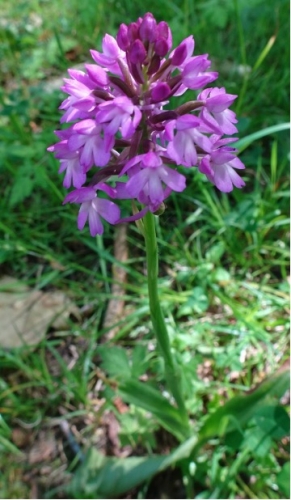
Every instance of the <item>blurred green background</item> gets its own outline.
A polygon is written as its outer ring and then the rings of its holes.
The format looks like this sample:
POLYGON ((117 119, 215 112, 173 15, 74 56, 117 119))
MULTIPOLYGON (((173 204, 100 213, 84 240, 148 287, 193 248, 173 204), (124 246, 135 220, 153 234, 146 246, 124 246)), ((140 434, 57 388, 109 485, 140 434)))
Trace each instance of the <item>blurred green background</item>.
MULTIPOLYGON (((40 497, 61 498, 74 467, 73 459, 56 452, 47 464, 45 457, 34 461, 30 457, 33 442, 48 442, 47 429, 56 436, 57 419, 63 414, 75 430, 75 439, 82 446, 99 443, 97 429, 104 429, 103 420, 108 411, 118 421, 120 446, 130 446, 141 454, 170 450, 174 445, 171 441, 165 446, 155 419, 149 420, 141 409, 131 405, 126 413, 119 412, 114 404, 115 391, 100 379, 99 366, 108 376, 122 378, 125 366, 116 371, 98 344, 106 331, 104 317, 112 292, 112 264, 118 265, 118 257, 113 247, 114 229, 107 227, 103 238, 92 239, 87 228, 81 233, 76 230, 76 207, 61 206, 65 194, 57 162, 45 149, 56 141, 53 131, 59 127, 59 106, 64 97, 59 88, 68 68, 90 61, 89 48, 100 49, 104 32, 115 35, 121 22, 128 23, 150 10, 159 21, 166 20, 172 29, 174 46, 191 33, 195 39, 195 54, 208 53, 220 75, 216 84, 239 96, 232 108, 238 113, 241 157, 246 166, 244 177, 246 188, 226 196, 219 192, 195 171, 189 173, 187 188, 182 194, 173 194, 167 203, 167 210, 157 223, 161 264, 161 297, 178 363, 182 366, 187 406, 198 426, 205 416, 233 396, 248 390, 278 368, 288 358, 289 163, 289 3, 285 0, 198 0, 143 2, 104 0, 63 1, 49 0, 1 1, 0 40, 0 171, 1 187, 0 252, 1 276, 14 278, 31 289, 47 292, 63 291, 81 311, 80 316, 71 318, 66 329, 51 329, 35 348, 0 348, 0 470, 0 497, 29 498, 34 486, 40 497), (15 438, 24 431, 30 436, 28 440, 15 438), (61 468, 60 477, 53 473, 61 468)), ((257 431, 245 428, 249 443, 248 451, 232 470, 232 465, 241 452, 221 440, 208 445, 196 469, 194 498, 288 498, 282 479, 288 457, 286 440, 271 439, 262 451, 252 439, 257 431)), ((124 311, 108 349, 115 360, 135 354, 145 360, 142 374, 163 386, 161 360, 151 352, 152 338, 147 299, 143 241, 133 223, 127 229, 128 257, 122 268, 127 274, 127 282, 123 284, 124 311)), ((152 498, 150 483, 131 494, 139 498, 152 498)), ((159 494, 161 498, 171 498, 167 484, 161 480, 159 494)), ((124 202, 124 213, 131 207, 124 202)))

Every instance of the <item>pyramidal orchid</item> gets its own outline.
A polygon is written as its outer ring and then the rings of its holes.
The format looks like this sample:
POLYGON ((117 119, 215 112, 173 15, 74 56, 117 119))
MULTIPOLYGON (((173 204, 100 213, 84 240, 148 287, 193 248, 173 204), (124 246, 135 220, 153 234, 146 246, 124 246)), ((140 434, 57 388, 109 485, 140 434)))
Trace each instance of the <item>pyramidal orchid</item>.
POLYGON ((102 218, 113 224, 128 220, 136 220, 148 211, 155 213, 172 191, 182 192, 186 186, 186 177, 177 171, 178 167, 196 168, 210 180, 220 191, 229 192, 235 187, 240 188, 244 186, 244 182, 236 171, 245 168, 236 155, 236 150, 227 146, 228 141, 223 136, 236 134, 236 114, 229 109, 236 97, 219 87, 203 88, 217 79, 218 73, 209 70, 211 64, 207 54, 194 55, 194 36, 187 37, 173 51, 171 29, 164 21, 158 23, 150 12, 135 22, 121 25, 115 38, 108 34, 103 38, 102 53, 92 49, 91 54, 94 64, 85 64, 84 71, 73 69, 68 71, 70 78, 65 78, 62 90, 69 95, 59 107, 64 113, 60 122, 71 124, 67 129, 55 133, 62 140, 48 148, 60 161, 60 173, 64 173, 64 187, 74 189, 63 202, 80 204, 78 228, 84 228, 84 203, 89 204, 89 199, 84 201, 84 193, 90 193, 90 209, 87 218, 92 237, 103 232, 102 218), (136 200, 140 205, 140 212, 125 219, 121 219, 117 201, 123 198, 136 200), (196 100, 192 100, 172 110, 166 108, 170 98, 184 94, 189 89, 198 91, 196 100), (106 196, 114 200, 107 204, 101 203, 102 197, 106 196), (106 205, 111 214, 99 208, 106 205), (101 198, 96 194, 103 191, 101 198))
POLYGON ((134 221, 143 218, 141 226, 145 240, 150 313, 159 348, 164 360, 165 379, 169 390, 179 409, 183 423, 185 437, 190 435, 190 427, 182 390, 180 370, 173 357, 169 337, 158 297, 158 254, 154 214, 162 213, 165 199, 174 191, 181 192, 186 188, 186 175, 179 171, 179 167, 195 168, 222 192, 230 192, 234 187, 241 188, 245 185, 238 173, 244 167, 231 144, 237 140, 232 137, 237 131, 235 113, 229 109, 236 97, 222 88, 206 87, 218 78, 218 73, 210 71, 211 64, 207 54, 194 55, 195 42, 192 36, 187 37, 173 51, 171 30, 165 21, 157 22, 151 12, 128 25, 121 24, 116 38, 108 34, 103 38, 102 53, 92 49, 91 54, 94 64, 85 64, 84 71, 73 69, 69 70, 62 89, 68 96, 59 107, 63 112, 61 123, 67 124, 66 128, 55 132, 60 141, 48 148, 60 162, 59 172, 64 175, 63 186, 71 190, 63 202, 79 205, 77 225, 81 231, 88 222, 91 236, 103 234, 104 219, 109 224, 134 221), (182 95, 189 89, 196 92, 198 97, 170 110, 166 108, 170 100, 182 95), (122 199, 133 200, 134 213, 121 218, 119 205, 122 199))

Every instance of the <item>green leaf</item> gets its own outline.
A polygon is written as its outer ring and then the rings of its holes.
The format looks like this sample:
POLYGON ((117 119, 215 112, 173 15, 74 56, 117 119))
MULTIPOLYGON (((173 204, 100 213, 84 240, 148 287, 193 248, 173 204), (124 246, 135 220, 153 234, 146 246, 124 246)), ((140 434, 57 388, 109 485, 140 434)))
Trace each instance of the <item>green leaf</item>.
POLYGON ((13 207, 24 200, 26 198, 30 195, 34 187, 34 181, 29 177, 25 178, 17 178, 11 190, 10 198, 9 203, 11 207, 13 207))
POLYGON ((231 276, 229 272, 225 269, 220 267, 216 269, 215 269, 212 274, 212 280, 215 282, 217 282, 222 285, 230 282, 231 280, 231 276))
POLYGON ((220 261, 225 251, 225 243, 222 241, 221 241, 216 244, 212 246, 211 247, 206 253, 205 256, 207 260, 213 263, 216 263, 220 261))
POLYGON ((240 152, 247 148, 247 147, 255 141, 261 138, 274 133, 290 129, 290 123, 282 123, 277 125, 271 126, 249 135, 245 137, 234 143, 233 143, 232 147, 234 147, 238 148, 240 152))
POLYGON ((260 406, 268 399, 274 398, 278 399, 285 393, 289 386, 289 371, 284 371, 276 375, 271 376, 263 382, 252 392, 247 395, 241 396, 237 396, 228 401, 225 405, 219 408, 211 415, 207 418, 199 433, 199 437, 202 442, 214 436, 218 435, 222 435, 238 429, 238 425, 242 426, 249 422, 249 420, 255 416, 260 406))
POLYGON ((185 303, 180 306, 177 315, 178 317, 190 315, 196 313, 200 314, 206 311, 209 305, 209 302, 204 290, 202 287, 194 287, 191 295, 185 303))
POLYGON ((176 407, 172 406, 169 401, 165 398, 154 388, 139 381, 130 379, 125 381, 120 384, 119 389, 122 398, 129 403, 133 404, 148 411, 154 415, 162 426, 173 434, 181 441, 184 439, 187 434, 187 429, 184 424, 179 411, 176 407))
POLYGON ((193 437, 186 441, 168 456, 161 455, 148 458, 144 457, 114 458, 110 457, 106 457, 93 448, 89 449, 84 461, 74 476, 69 488, 69 493, 79 499, 80 493, 84 493, 92 498, 115 498, 121 495, 145 481, 150 479, 153 475, 166 469, 189 457, 196 443, 197 439, 193 437))
POLYGON ((239 429, 235 430, 234 430, 226 434, 225 438, 225 442, 226 446, 227 446, 234 450, 239 450, 244 438, 244 436, 243 432, 239 429))
POLYGON ((254 416, 250 422, 250 428, 246 430, 243 443, 242 444, 242 449, 249 447, 256 457, 263 457, 268 454, 273 444, 273 439, 280 439, 289 434, 290 424, 290 418, 284 407, 277 405, 264 405, 258 408, 254 416))
POLYGON ((277 483, 279 488, 285 496, 285 498, 290 498, 290 462, 286 462, 283 466, 280 472, 277 477, 277 483))
POLYGON ((134 349, 132 355, 132 376, 133 378, 137 378, 144 374, 146 370, 147 366, 147 354, 148 352, 146 347, 142 345, 138 344, 137 344, 134 349))
POLYGON ((119 433, 120 442, 122 447, 129 445, 133 447, 140 445, 145 445, 148 449, 152 448, 153 449, 157 447, 155 436, 155 432, 157 431, 159 426, 158 422, 148 418, 148 413, 143 410, 144 409, 134 407, 128 412, 119 415, 118 419, 121 427, 119 433))
POLYGON ((110 376, 114 378, 125 379, 131 377, 131 370, 128 359, 126 351, 120 347, 115 346, 111 347, 105 346, 97 347, 102 359, 102 367, 110 376))
POLYGON ((249 447, 248 448, 252 451, 254 455, 261 458, 267 456, 272 446, 272 441, 271 436, 262 429, 258 427, 253 427, 246 430, 244 436, 244 440, 242 444, 242 449, 249 447))
POLYGON ((266 405, 261 408, 259 408, 255 415, 253 420, 258 428, 262 429, 265 433, 269 435, 274 439, 281 439, 289 434, 290 426, 290 420, 289 416, 287 412, 283 406, 275 405, 266 405))
MULTIPOLYGON (((13 207, 19 203, 20 203, 30 196, 35 188, 45 188, 46 186, 45 179, 42 172, 40 168, 33 165, 31 161, 25 161, 20 167, 16 168, 15 176, 11 190, 10 194, 9 203, 10 206, 13 207)), ((18 148, 13 148, 13 154, 19 153, 21 154, 22 150, 21 146, 18 148)), ((23 147, 28 155, 29 147, 27 146, 23 146, 23 147)), ((35 149, 34 152, 35 155, 35 149)))

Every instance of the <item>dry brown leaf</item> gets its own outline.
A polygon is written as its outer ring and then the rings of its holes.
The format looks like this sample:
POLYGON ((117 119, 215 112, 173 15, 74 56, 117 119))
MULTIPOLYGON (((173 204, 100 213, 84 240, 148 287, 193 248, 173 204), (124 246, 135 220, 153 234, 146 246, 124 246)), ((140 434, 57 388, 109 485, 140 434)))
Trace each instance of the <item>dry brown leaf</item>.
POLYGON ((18 448, 22 448, 28 445, 31 441, 32 437, 32 433, 29 431, 25 429, 23 429, 19 427, 15 427, 12 431, 12 441, 18 448))
POLYGON ((43 432, 41 432, 38 440, 35 444, 31 449, 29 453, 28 458, 29 464, 36 464, 40 463, 44 461, 52 460, 55 456, 57 452, 57 444, 53 434, 46 434, 43 432))
POLYGON ((67 319, 71 313, 78 318, 79 314, 79 310, 65 294, 61 292, 44 292, 37 290, 30 290, 20 284, 14 279, 6 277, 0 280, 0 299, 0 347, 5 348, 11 348, 20 347, 24 345, 33 345, 40 342, 44 337, 48 327, 52 326, 56 329, 65 329, 67 326, 67 319))

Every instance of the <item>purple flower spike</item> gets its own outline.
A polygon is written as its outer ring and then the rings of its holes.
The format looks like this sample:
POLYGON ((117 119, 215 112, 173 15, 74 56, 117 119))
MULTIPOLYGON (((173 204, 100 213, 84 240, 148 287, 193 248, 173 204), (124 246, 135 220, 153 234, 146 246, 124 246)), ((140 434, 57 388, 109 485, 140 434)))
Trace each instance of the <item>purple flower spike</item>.
POLYGON ((193 56, 195 43, 192 35, 183 40, 171 53, 172 35, 168 24, 162 20, 159 24, 151 13, 147 13, 128 25, 122 23, 115 38, 107 33, 102 40, 102 52, 90 50, 94 63, 85 64, 85 71, 73 69, 68 70, 69 78, 64 79, 62 89, 67 95, 59 108, 64 112, 60 121, 70 124, 66 128, 55 132, 59 142, 48 148, 60 162, 59 172, 64 175, 63 186, 75 189, 66 196, 64 203, 79 203, 78 228, 82 230, 88 220, 91 236, 103 233, 103 219, 111 224, 135 221, 142 217, 149 211, 155 213, 172 191, 181 192, 186 188, 186 177, 177 170, 180 165, 189 168, 197 167, 220 191, 229 192, 235 187, 242 188, 245 184, 237 172, 245 167, 230 144, 237 139, 222 136, 235 134, 237 120, 234 112, 229 109, 236 97, 222 88, 202 88, 217 79, 218 73, 209 71, 211 63, 207 54, 193 56), (120 219, 120 209, 111 199, 119 202, 123 199, 135 199, 139 206, 138 213, 120 219), (190 90, 198 90, 197 98, 181 104, 175 109, 174 98, 190 90), (171 96, 171 109, 165 108, 171 96))

